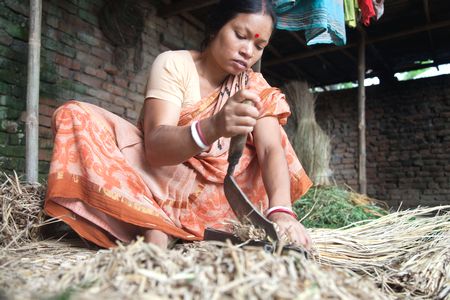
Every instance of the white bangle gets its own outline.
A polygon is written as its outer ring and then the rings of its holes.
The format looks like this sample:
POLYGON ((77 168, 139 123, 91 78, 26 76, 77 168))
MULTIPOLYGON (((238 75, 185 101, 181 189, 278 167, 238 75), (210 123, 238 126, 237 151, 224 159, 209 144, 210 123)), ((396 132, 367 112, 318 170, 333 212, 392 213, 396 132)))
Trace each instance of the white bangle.
POLYGON ((197 146, 203 150, 204 150, 208 149, 208 145, 205 145, 202 141, 197 130, 196 125, 198 121, 194 121, 191 125, 190 127, 191 133, 191 135, 193 139, 197 146))
POLYGON ((293 210, 291 208, 284 206, 274 206, 270 208, 265 211, 265 215, 266 217, 270 215, 273 212, 277 210, 281 210, 286 212, 287 211, 293 214, 295 214, 293 210))

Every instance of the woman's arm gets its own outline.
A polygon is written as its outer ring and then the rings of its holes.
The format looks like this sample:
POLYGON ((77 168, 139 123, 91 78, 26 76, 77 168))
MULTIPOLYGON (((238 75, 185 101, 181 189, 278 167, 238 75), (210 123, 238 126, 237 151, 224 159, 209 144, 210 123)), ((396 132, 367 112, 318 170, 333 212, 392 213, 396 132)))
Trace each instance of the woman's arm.
MULTIPOLYGON (((191 135, 190 126, 177 126, 181 110, 178 106, 168 101, 154 98, 145 100, 143 126, 146 158, 149 164, 154 166, 175 165, 183 162, 195 155, 199 153, 202 149, 197 146, 191 135)), ((246 134, 252 131, 259 114, 258 108, 260 107, 258 95, 252 92, 246 90, 242 90, 233 95, 216 115, 200 120, 200 128, 208 145, 212 143, 220 137, 230 137, 239 134, 246 134), (250 100, 254 103, 255 107, 242 103, 245 100, 250 100)))
MULTIPOLYGON (((274 117, 265 117, 258 120, 254 130, 254 140, 263 180, 266 191, 268 195, 270 207, 281 206, 291 208, 290 185, 290 180, 287 162, 285 156, 281 143, 281 138, 278 120, 274 117)), ((279 227, 279 234, 288 236, 293 243, 304 245, 308 250, 311 245, 311 239, 303 225, 299 223, 297 219, 290 215, 282 212, 275 212, 270 215, 270 220, 276 223, 279 227)))
MULTIPOLYGON (((191 135, 190 126, 177 126, 179 119, 181 108, 170 102, 158 99, 152 98, 146 100, 144 106, 144 113, 143 126, 145 146, 145 155, 150 165, 154 166, 173 165, 181 163, 200 152, 201 150, 194 141, 191 135)), ((212 142, 218 138, 212 118, 208 118, 201 121, 201 128, 208 142, 212 142)))
POLYGON ((281 137, 279 131, 279 125, 278 120, 274 117, 265 117, 258 120, 253 133, 258 159, 261 169, 263 181, 270 201, 270 207, 279 206, 291 207, 290 188, 290 181, 286 159, 281 143, 281 137))

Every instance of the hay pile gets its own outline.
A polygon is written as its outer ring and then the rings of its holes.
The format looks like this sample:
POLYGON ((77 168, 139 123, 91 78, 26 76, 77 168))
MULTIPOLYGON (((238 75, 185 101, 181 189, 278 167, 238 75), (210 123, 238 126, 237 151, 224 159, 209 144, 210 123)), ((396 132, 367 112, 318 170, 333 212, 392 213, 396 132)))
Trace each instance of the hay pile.
MULTIPOLYGON (((54 299, 96 299, 100 298, 127 299, 292 299, 450 299, 450 206, 434 207, 393 213, 371 221, 367 220, 341 229, 312 229, 311 234, 314 244, 309 260, 295 251, 283 256, 266 253, 260 248, 246 248, 215 242, 205 242, 179 245, 174 249, 165 251, 139 240, 127 246, 121 245, 114 249, 97 251, 86 249, 79 240, 77 245, 68 240, 13 243, 7 243, 8 247, 0 246, 0 298, 8 296, 12 299, 29 299, 55 297, 54 299)), ((6 236, 3 230, 10 227, 1 224, 2 236, 6 236)), ((2 202, 10 201, 2 193, 2 202)), ((34 228, 30 222, 25 228, 34 228)), ((9 181, 3 188, 16 181, 9 181)))
MULTIPOLYGON (((323 267, 295 252, 287 256, 275 256, 267 253, 258 248, 244 250, 238 247, 221 243, 205 242, 184 246, 168 251, 161 251, 158 247, 139 241, 126 247, 121 245, 113 250, 101 251, 83 261, 71 260, 68 267, 67 258, 69 253, 55 253, 51 268, 40 277, 34 276, 26 288, 17 289, 20 279, 16 279, 14 283, 10 279, 0 278, 1 282, 15 284, 8 287, 8 292, 13 291, 13 299, 32 298, 37 295, 48 297, 53 296, 58 299, 67 299, 69 295, 77 299, 96 299, 100 298, 127 299, 302 299, 361 299, 370 294, 373 299, 391 299, 377 288, 374 283, 350 271, 323 267), (56 270, 56 259, 63 263, 62 269, 56 270)), ((33 257, 22 258, 20 263, 12 262, 8 265, 8 269, 22 269, 24 263, 29 265, 33 257)), ((42 255, 49 261, 49 246, 42 255)), ((36 272, 42 264, 36 267, 28 266, 36 272)), ((78 259, 83 259, 83 254, 77 254, 78 259)), ((41 259, 34 259, 40 263, 41 259)))
POLYGON ((0 218, 0 247, 18 246, 29 241, 37 241, 40 237, 39 229, 44 223, 44 215, 42 212, 43 199, 45 194, 45 188, 41 185, 31 185, 21 183, 16 173, 12 176, 2 173, 0 176, 0 197, 1 201, 0 205, 1 209, 0 218))
POLYGON ((384 292, 402 298, 429 298, 442 299, 435 296, 441 294, 449 298, 450 272, 450 205, 438 207, 417 209, 392 213, 375 220, 361 221, 358 226, 351 225, 346 228, 336 229, 315 229, 312 236, 315 243, 317 261, 322 265, 327 265, 352 270, 360 274, 367 274, 379 285, 384 292))
POLYGON ((361 194, 355 193, 350 190, 335 186, 316 186, 311 188, 302 198, 295 202, 293 208, 302 224, 308 228, 341 228, 360 221, 378 218, 388 214, 387 205, 379 200, 373 199, 361 194))
POLYGON ((282 87, 291 108, 290 126, 293 127, 289 132, 289 136, 294 149, 307 173, 315 185, 326 185, 330 184, 330 179, 332 172, 330 168, 331 150, 330 138, 319 125, 316 120, 315 111, 316 96, 311 93, 307 82, 301 81, 293 81, 282 87))

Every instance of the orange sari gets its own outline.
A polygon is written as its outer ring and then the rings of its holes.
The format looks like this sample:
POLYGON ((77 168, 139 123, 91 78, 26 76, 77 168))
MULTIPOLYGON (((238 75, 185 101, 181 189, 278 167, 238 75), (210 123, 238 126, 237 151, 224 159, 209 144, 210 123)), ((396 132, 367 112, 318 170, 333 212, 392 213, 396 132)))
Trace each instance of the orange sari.
MULTIPOLYGON (((236 219, 224 195, 223 182, 226 173, 229 138, 222 138, 212 144, 209 149, 176 166, 149 167, 145 159, 143 135, 140 124, 136 127, 125 120, 95 105, 73 101, 69 101, 57 109, 53 117, 53 127, 55 135, 54 150, 48 180, 48 186, 44 209, 47 214, 61 219, 69 225, 81 236, 102 247, 113 247, 117 239, 128 243, 146 229, 156 229, 185 240, 202 240, 205 227, 224 229, 224 221, 236 219)), ((230 76, 219 90, 191 106, 183 108, 178 125, 184 126, 217 113, 229 97, 245 86, 259 93, 262 99, 263 109, 260 117, 271 116, 277 117, 280 123, 281 141, 289 167, 291 190, 291 199, 295 200, 305 193, 312 184, 297 158, 281 125, 285 124, 290 113, 283 94, 277 89, 270 87, 259 73, 248 72, 235 76, 230 76)), ((241 159, 236 167, 234 176, 242 189, 255 205, 263 210, 268 209, 269 203, 262 179, 252 135, 250 133, 241 159)))

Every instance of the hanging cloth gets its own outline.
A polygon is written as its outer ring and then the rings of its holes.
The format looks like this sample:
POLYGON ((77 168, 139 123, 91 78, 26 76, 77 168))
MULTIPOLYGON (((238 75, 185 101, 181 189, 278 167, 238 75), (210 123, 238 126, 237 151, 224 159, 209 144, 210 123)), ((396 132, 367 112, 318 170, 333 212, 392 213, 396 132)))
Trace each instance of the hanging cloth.
POLYGON ((370 24, 370 18, 374 17, 375 16, 375 12, 372 0, 358 0, 358 2, 361 12, 361 21, 365 26, 369 26, 370 24))
POLYGON ((279 0, 274 2, 274 5, 276 13, 279 14, 283 13, 293 8, 296 4, 297 0, 279 0))
POLYGON ((280 7, 282 11, 278 10, 278 20, 276 26, 279 29, 293 31, 305 30, 305 37, 308 45, 321 44, 329 44, 333 43, 338 46, 346 44, 346 38, 343 0, 307 0, 295 1, 295 6, 292 6, 292 1, 289 3, 285 0, 274 1, 275 8, 280 7), (285 10, 288 3, 293 7, 288 10, 285 10))
POLYGON ((376 15, 376 19, 379 20, 384 13, 384 0, 373 0, 373 4, 376 15))
POLYGON ((358 10, 358 5, 356 1, 357 0, 344 0, 344 12, 346 25, 350 27, 351 28, 356 28, 356 20, 357 22, 356 13, 357 8, 358 10))

